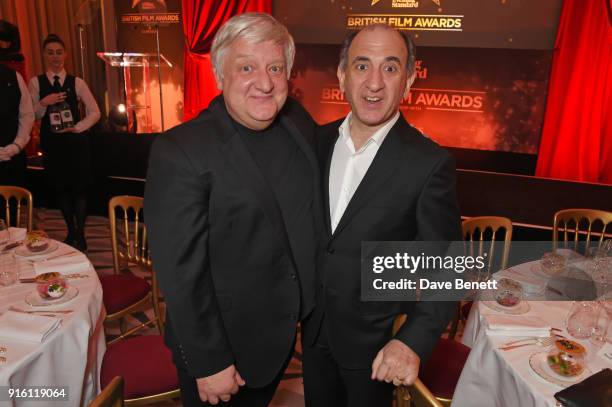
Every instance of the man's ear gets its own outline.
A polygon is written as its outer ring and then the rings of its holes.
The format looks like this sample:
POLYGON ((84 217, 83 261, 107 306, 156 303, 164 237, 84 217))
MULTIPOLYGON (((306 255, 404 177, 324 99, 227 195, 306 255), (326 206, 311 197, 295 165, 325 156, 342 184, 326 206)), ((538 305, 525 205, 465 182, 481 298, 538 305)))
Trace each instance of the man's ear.
POLYGON ((343 69, 339 66, 338 65, 337 71, 337 75, 339 83, 339 87, 342 93, 346 92, 344 91, 345 87, 344 88, 345 73, 343 69))
POLYGON ((215 77, 216 85, 219 91, 222 91, 223 89, 223 82, 222 75, 221 75, 216 71, 218 70, 213 69, 214 77, 215 77))
POLYGON ((411 76, 407 78, 406 87, 403 94, 403 95, 404 100, 407 96, 411 87, 415 80, 416 76, 416 70, 411 76))

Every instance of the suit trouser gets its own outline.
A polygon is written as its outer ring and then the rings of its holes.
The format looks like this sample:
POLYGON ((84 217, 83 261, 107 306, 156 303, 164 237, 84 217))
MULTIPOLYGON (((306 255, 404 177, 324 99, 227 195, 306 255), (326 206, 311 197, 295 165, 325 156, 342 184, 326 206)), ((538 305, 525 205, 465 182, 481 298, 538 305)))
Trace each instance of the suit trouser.
MULTIPOLYGON (((248 387, 248 383, 243 387, 240 388, 239 392, 231 397, 230 401, 226 402, 219 402, 218 406, 243 407, 267 407, 271 401, 289 363, 293 355, 295 342, 291 348, 290 352, 276 377, 266 386, 259 388, 252 388, 248 387)), ((212 404, 201 402, 195 379, 188 375, 186 371, 177 366, 182 403, 184 407, 198 407, 209 406, 212 404)))
POLYGON ((394 385, 370 379, 372 368, 362 369, 348 369, 341 367, 335 359, 329 345, 327 330, 327 318, 324 317, 317 340, 310 346, 303 344, 303 366, 305 399, 306 407, 340 407, 344 406, 357 407, 383 407, 392 405, 394 385))

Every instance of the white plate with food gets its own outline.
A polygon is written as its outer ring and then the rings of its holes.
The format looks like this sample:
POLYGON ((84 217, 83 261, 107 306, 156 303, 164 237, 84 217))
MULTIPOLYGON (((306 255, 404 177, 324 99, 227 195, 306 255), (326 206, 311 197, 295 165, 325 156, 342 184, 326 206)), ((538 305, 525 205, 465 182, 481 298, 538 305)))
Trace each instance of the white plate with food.
POLYGON ((37 251, 32 251, 28 246, 24 245, 19 246, 15 251, 15 256, 25 258, 34 258, 43 257, 57 250, 59 246, 58 242, 52 240, 48 240, 48 244, 43 250, 37 251))
POLYGON ((580 382, 588 376, 588 371, 584 368, 577 374, 569 376, 562 375, 554 371, 549 364, 548 359, 548 352, 539 352, 531 355, 529 361, 530 366, 535 373, 543 379, 548 382, 564 388, 576 383, 580 382))
POLYGON ((66 290, 65 294, 58 298, 42 298, 38 292, 39 291, 33 291, 27 294, 25 298, 26 303, 31 306, 36 307, 42 307, 62 304, 67 302, 73 299, 77 296, 79 292, 77 288, 73 286, 69 286, 66 290))
POLYGON ((513 306, 505 306, 500 304, 494 300, 489 301, 479 301, 489 308, 493 310, 511 315, 521 315, 527 313, 530 309, 529 303, 525 301, 521 301, 517 304, 513 306))

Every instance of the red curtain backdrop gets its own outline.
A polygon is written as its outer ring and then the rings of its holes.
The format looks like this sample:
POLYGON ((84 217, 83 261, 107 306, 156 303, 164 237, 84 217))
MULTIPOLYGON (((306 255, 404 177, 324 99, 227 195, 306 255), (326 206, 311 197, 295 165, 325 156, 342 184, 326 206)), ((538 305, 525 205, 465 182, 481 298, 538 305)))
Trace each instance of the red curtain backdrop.
POLYGON ((209 103, 219 92, 216 86, 209 54, 214 36, 219 28, 232 16, 246 12, 272 12, 272 0, 182 0, 183 31, 186 43, 184 61, 184 121, 188 120, 194 117, 203 109, 207 107, 209 103))
POLYGON ((612 18, 610 14, 610 0, 564 0, 556 41, 547 104, 536 172, 538 176, 589 182, 612 184, 612 18))

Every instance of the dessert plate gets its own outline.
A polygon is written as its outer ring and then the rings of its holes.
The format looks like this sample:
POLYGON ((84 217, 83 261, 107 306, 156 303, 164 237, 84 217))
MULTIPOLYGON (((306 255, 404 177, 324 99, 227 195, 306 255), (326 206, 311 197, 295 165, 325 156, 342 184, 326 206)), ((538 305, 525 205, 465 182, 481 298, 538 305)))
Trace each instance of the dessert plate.
POLYGON ((78 294, 78 289, 73 286, 69 286, 66 292, 62 297, 51 299, 44 299, 39 295, 37 291, 33 291, 27 294, 25 298, 26 303, 31 306, 36 307, 42 307, 56 305, 65 303, 75 298, 78 294))
POLYGON ((540 377, 548 382, 564 388, 584 380, 588 374, 587 369, 584 369, 582 373, 573 377, 566 377, 558 374, 551 369, 547 362, 547 352, 538 352, 530 356, 529 363, 533 371, 540 377))
POLYGON ((31 251, 24 245, 19 246, 15 251, 15 257, 24 257, 26 258, 43 256, 47 254, 51 253, 58 249, 59 245, 56 241, 49 241, 48 247, 44 250, 39 252, 35 252, 31 251))

